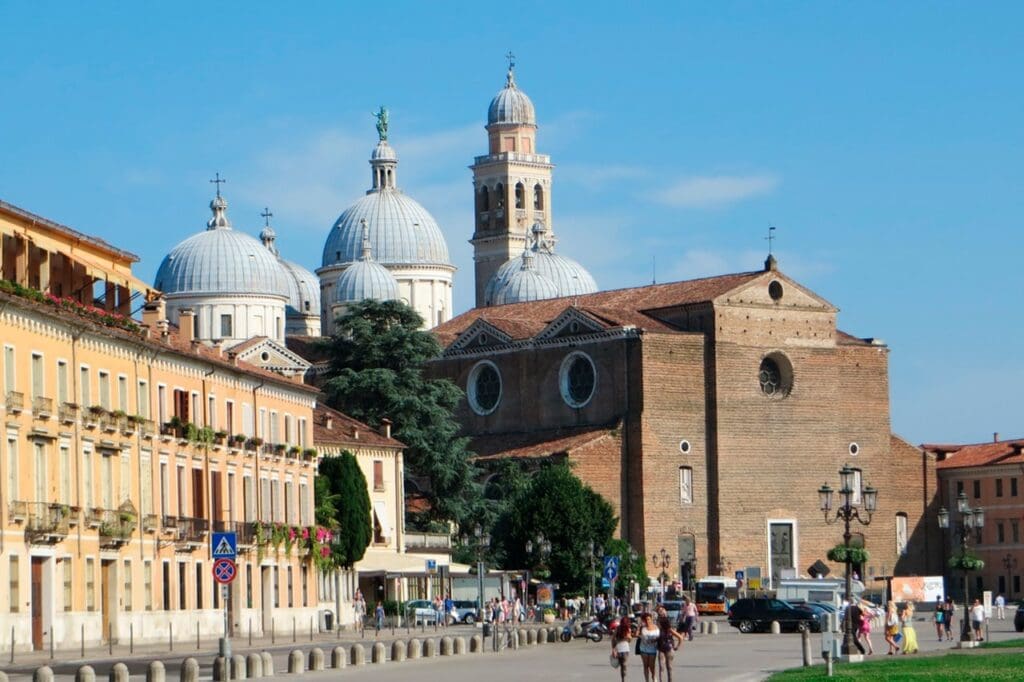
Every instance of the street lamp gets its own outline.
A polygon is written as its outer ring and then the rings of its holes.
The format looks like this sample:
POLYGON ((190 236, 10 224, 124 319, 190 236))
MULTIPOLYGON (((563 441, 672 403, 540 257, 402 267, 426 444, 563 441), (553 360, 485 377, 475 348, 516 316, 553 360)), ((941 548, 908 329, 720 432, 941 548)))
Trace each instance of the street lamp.
POLYGON ((964 617, 961 630, 961 642, 971 641, 970 625, 968 620, 970 603, 969 596, 969 583, 967 574, 970 569, 966 563, 967 555, 968 541, 972 532, 980 532, 984 525, 984 510, 980 507, 971 509, 965 493, 961 491, 957 498, 957 510, 960 516, 955 525, 951 526, 950 512, 943 507, 937 514, 938 525, 942 529, 951 529, 959 537, 961 566, 964 576, 964 617))
POLYGON ((590 568, 590 577, 589 608, 593 609, 594 598, 595 594, 595 568, 594 563, 597 556, 603 555, 603 550, 600 546, 596 546, 593 540, 589 540, 582 552, 584 558, 589 560, 590 568))
POLYGON ((461 541, 463 545, 471 550, 475 554, 476 559, 478 582, 478 608, 477 615, 479 623, 483 621, 484 570, 485 572, 484 557, 491 541, 490 535, 484 532, 478 524, 474 529, 472 536, 462 536, 461 541))
MULTIPOLYGON (((542 533, 538 533, 535 540, 527 540, 525 544, 525 549, 528 556, 533 555, 535 548, 540 556, 540 560, 537 566, 543 567, 547 558, 550 554, 552 548, 551 543, 542 533)), ((528 567, 524 599, 528 604, 529 598, 529 592, 530 570, 528 567)))
POLYGON ((877 490, 869 485, 862 488, 859 500, 855 490, 857 483, 856 471, 845 464, 840 470, 840 504, 833 514, 833 489, 825 482, 818 491, 820 504, 826 523, 830 525, 842 520, 844 524, 845 570, 845 599, 848 604, 844 618, 844 634, 841 651, 843 655, 849 656, 856 648, 855 637, 851 620, 852 612, 852 578, 850 548, 852 535, 850 529, 853 519, 866 526, 870 524, 871 518, 877 507, 877 490), (864 516, 860 515, 862 506, 864 516))
POLYGON ((659 580, 660 578, 661 593, 659 597, 659 602, 664 602, 665 596, 665 580, 667 576, 666 571, 670 564, 671 560, 670 554, 662 547, 659 552, 652 555, 652 563, 660 569, 659 580))

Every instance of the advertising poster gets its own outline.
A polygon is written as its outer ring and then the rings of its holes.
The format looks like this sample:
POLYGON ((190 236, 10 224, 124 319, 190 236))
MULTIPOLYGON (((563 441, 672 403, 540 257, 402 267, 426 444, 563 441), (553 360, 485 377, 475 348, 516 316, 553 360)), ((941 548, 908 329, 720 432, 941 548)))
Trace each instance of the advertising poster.
POLYGON ((944 597, 944 586, 942 576, 918 576, 914 577, 892 577, 892 599, 897 602, 913 601, 917 603, 926 602, 933 602, 944 597))
POLYGON ((555 589, 553 584, 547 583, 542 583, 537 586, 537 605, 541 608, 554 608, 555 604, 555 589))

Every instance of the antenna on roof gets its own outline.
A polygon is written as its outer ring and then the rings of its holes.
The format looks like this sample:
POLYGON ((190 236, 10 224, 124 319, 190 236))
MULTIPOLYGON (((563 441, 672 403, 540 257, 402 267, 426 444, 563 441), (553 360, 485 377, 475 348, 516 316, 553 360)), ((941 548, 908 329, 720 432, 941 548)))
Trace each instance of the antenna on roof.
POLYGON ((768 241, 769 247, 769 256, 773 255, 772 254, 772 249, 774 238, 775 240, 774 232, 776 229, 775 225, 768 228, 768 236, 764 238, 768 241))
POLYGON ((652 285, 656 284, 656 255, 652 255, 652 285))

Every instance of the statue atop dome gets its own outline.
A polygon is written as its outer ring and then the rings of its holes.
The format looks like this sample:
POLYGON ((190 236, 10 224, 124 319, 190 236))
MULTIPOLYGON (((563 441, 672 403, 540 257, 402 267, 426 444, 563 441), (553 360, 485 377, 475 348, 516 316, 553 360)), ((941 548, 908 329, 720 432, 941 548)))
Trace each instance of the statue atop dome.
POLYGON ((376 126, 380 142, 386 142, 388 138, 389 115, 387 110, 382 104, 378 111, 373 114, 377 121, 376 126))

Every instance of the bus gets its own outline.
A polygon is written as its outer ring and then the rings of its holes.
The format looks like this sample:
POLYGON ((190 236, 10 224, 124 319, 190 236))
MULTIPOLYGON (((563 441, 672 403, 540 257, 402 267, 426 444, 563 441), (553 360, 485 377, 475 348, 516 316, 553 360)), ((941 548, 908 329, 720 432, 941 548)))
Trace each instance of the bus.
POLYGON ((737 582, 735 578, 723 576, 708 576, 697 581, 695 591, 695 600, 699 614, 723 614, 727 612, 729 603, 737 599, 737 582))

